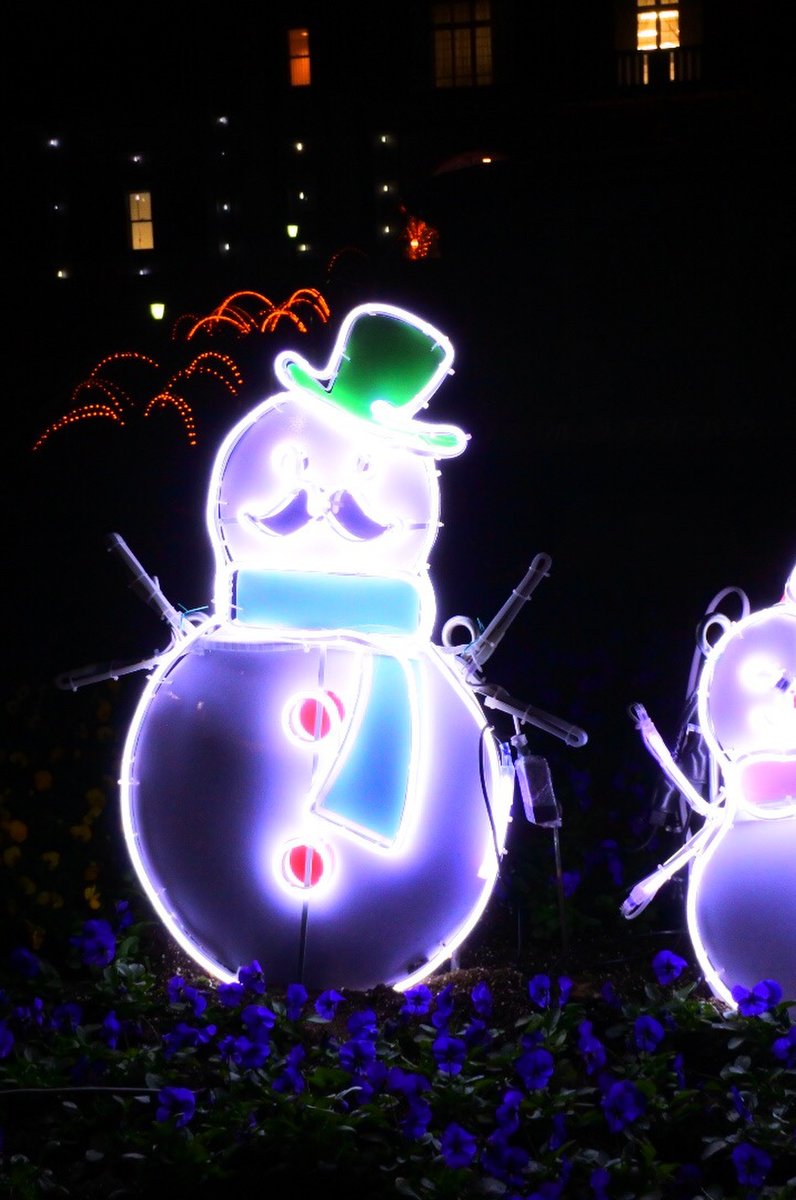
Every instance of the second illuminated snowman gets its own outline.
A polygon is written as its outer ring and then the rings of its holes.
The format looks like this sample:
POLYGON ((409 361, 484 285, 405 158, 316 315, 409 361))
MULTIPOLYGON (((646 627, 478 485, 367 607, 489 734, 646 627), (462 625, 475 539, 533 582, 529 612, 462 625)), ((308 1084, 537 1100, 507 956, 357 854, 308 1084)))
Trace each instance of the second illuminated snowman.
POLYGON ((724 780, 724 811, 715 834, 693 861, 687 905, 689 927, 696 954, 714 991, 730 1003, 734 986, 750 989, 763 980, 777 980, 788 1000, 796 1001, 796 712, 796 572, 794 568, 780 602, 730 625, 708 656, 699 687, 699 724, 724 780))
POLYGON ((210 973, 225 980, 256 958, 273 982, 365 989, 381 983, 405 988, 448 958, 480 917, 494 885, 508 821, 514 782, 456 657, 431 644, 436 609, 426 561, 440 522, 437 460, 461 454, 467 437, 454 427, 431 424, 417 416, 451 369, 453 351, 447 339, 427 323, 387 304, 355 308, 343 323, 328 365, 317 371, 291 352, 280 354, 274 369, 285 390, 262 402, 233 428, 220 447, 210 483, 206 521, 216 556, 214 613, 160 659, 141 697, 125 746, 121 780, 123 824, 136 870, 156 910, 185 950, 210 973))
POLYGON ((749 991, 762 981, 773 980, 782 987, 785 1000, 796 1002, 796 705, 796 567, 779 602, 734 622, 712 616, 704 631, 716 624, 724 630, 714 645, 707 646, 696 693, 699 730, 710 754, 709 796, 702 796, 679 767, 641 705, 635 706, 638 727, 646 743, 690 807, 705 821, 671 858, 633 888, 622 909, 632 919, 646 907, 661 885, 688 864, 687 921, 694 951, 709 987, 726 1003, 735 1005, 737 988, 749 991))

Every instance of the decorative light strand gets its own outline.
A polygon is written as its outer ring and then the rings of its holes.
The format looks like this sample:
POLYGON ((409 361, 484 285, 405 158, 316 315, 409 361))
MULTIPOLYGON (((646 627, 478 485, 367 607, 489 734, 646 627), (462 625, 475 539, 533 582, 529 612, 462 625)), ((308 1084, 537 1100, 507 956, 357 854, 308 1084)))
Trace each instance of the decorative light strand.
POLYGON ((167 389, 155 396, 147 403, 143 415, 148 418, 155 406, 162 407, 173 405, 177 410, 182 419, 189 445, 193 446, 197 445, 197 434, 192 407, 180 396, 172 393, 167 389))

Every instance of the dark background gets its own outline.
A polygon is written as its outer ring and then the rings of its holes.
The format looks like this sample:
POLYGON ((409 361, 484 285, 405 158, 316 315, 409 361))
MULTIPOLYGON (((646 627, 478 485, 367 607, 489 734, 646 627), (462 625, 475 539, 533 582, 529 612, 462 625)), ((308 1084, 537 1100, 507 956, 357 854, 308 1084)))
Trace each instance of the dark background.
MULTIPOLYGON (((525 700, 572 718, 591 734, 586 749, 561 751, 545 734, 530 734, 537 749, 593 776, 597 801, 616 796, 627 763, 648 770, 626 707, 641 699, 671 741, 676 732, 700 619, 713 596, 729 584, 744 588, 754 609, 777 601, 796 558, 793 373, 793 133, 789 80, 771 12, 705 4, 706 64, 715 68, 697 88, 630 95, 564 67, 567 28, 539 6, 497 5, 510 34, 535 17, 536 74, 503 53, 513 83, 488 104, 431 109, 419 83, 377 100, 414 137, 414 158, 403 161, 401 202, 440 230, 439 256, 416 264, 366 239, 346 201, 357 164, 356 124, 368 110, 346 70, 318 67, 318 78, 336 107, 317 107, 328 156, 319 168, 328 197, 317 255, 304 261, 279 259, 261 247, 223 271, 173 246, 159 281, 169 288, 169 312, 207 313, 233 288, 250 287, 282 301, 297 287, 318 287, 332 308, 331 321, 301 336, 292 328, 231 346, 247 383, 235 402, 208 385, 192 393, 201 441, 189 447, 173 412, 148 423, 132 413, 124 429, 98 419, 59 431, 33 454, 35 439, 71 407, 74 386, 104 355, 129 348, 154 355, 167 373, 184 365, 193 351, 141 316, 138 286, 95 261, 65 294, 53 288, 51 245, 40 225, 42 196, 51 183, 36 155, 48 127, 63 122, 108 164, 108 130, 132 127, 132 90, 152 89, 152 113, 135 105, 136 133, 154 140, 183 129, 170 203, 190 158, 194 125, 221 100, 250 118, 244 146, 292 129, 287 91, 270 91, 275 53, 250 4, 218 12, 171 5, 168 23, 151 5, 137 11, 135 29, 93 4, 40 25, 16 8, 13 138, 19 182, 10 230, 6 354, 4 674, 8 692, 28 682, 49 690, 56 675, 87 664, 146 657, 167 643, 169 629, 128 590, 129 577, 104 547, 106 533, 118 530, 175 606, 199 607, 209 602, 211 554, 203 522, 205 488, 215 447, 234 419, 274 389, 271 363, 288 344, 320 365, 348 308, 371 299, 406 305, 445 331, 456 348, 455 371, 430 403, 434 420, 457 422, 473 436, 466 454, 441 466, 444 525, 430 561, 441 621, 456 612, 491 620, 540 550, 552 555, 552 573, 517 619, 486 671, 489 678, 525 700), (436 170, 452 151, 484 144, 488 135, 506 151, 488 170, 436 170)), ((612 33, 595 16, 595 5, 577 54, 613 57, 612 33)), ((359 34, 375 37, 381 19, 374 8, 359 12, 359 34)), ((123 703, 133 704, 144 675, 126 682, 123 703)), ((400 22, 407 46, 427 35, 400 22)))

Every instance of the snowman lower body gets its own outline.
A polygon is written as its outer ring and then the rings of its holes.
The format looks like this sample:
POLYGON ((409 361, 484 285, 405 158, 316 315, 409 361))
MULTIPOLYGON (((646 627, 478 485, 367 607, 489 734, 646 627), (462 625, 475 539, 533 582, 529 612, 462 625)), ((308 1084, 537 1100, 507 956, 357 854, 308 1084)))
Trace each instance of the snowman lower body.
POLYGON ((498 751, 475 698, 445 656, 430 644, 395 653, 364 639, 281 638, 243 643, 222 629, 202 634, 161 663, 149 681, 128 734, 122 771, 122 818, 132 860, 148 896, 175 938, 204 969, 222 979, 234 979, 239 967, 258 960, 271 984, 301 981, 309 988, 346 987, 362 991, 382 983, 404 988, 447 959, 478 920, 493 890, 514 784, 501 769, 498 751))
POLYGON ((713 838, 691 869, 687 902, 689 927, 696 955, 713 991, 730 1003, 733 986, 740 985, 749 990, 764 979, 774 980, 782 986, 784 998, 796 1001, 796 818, 757 819, 738 815, 713 838))

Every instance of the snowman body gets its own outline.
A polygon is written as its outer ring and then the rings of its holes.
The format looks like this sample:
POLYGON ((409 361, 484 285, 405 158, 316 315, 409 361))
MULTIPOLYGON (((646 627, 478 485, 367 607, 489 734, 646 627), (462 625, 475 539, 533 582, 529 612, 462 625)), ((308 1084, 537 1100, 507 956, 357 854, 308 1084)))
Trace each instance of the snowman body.
POLYGON ((708 820, 716 826, 690 867, 687 903, 688 924, 696 955, 714 993, 733 1004, 732 989, 738 985, 750 990, 763 979, 778 981, 786 999, 796 1000, 796 708, 796 574, 792 576, 782 602, 731 624, 710 652, 700 680, 698 698, 700 726, 721 774, 725 793, 724 810, 708 820))
POLYGON ((456 659, 430 641, 436 611, 426 560, 439 526, 439 489, 434 456, 394 429, 386 431, 295 388, 268 399, 234 427, 219 451, 209 489, 207 522, 216 557, 215 613, 163 657, 150 677, 129 730, 122 767, 122 817, 133 864, 151 901, 175 938, 211 975, 233 980, 240 966, 257 959, 271 982, 366 989, 382 983, 405 989, 448 958, 478 920, 494 885, 508 821, 514 782, 456 659))

